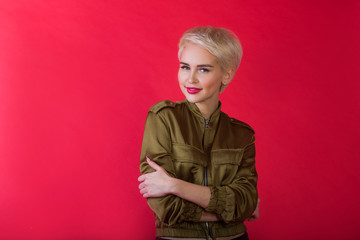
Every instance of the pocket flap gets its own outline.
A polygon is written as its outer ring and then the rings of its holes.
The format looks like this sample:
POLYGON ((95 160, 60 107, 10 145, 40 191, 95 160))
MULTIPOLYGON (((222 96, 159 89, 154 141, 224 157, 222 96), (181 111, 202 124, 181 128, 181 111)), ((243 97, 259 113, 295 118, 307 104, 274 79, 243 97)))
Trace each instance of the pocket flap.
POLYGON ((244 149, 218 149, 220 150, 215 150, 211 151, 212 161, 215 164, 229 164, 240 165, 241 161, 244 151, 244 149))
POLYGON ((207 166, 207 163, 205 153, 200 150, 189 145, 177 144, 173 144, 172 149, 174 159, 175 159, 180 162, 185 162, 198 164, 202 166, 207 166))

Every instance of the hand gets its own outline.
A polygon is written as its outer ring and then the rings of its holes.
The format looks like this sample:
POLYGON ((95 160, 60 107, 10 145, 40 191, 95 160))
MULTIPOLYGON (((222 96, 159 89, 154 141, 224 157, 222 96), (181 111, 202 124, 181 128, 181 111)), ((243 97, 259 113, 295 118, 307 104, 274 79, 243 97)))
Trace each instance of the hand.
POLYGON ((138 181, 141 182, 139 185, 140 192, 143 196, 144 198, 155 197, 160 197, 165 196, 169 194, 171 194, 172 184, 172 178, 167 174, 166 170, 161 167, 147 157, 146 158, 147 162, 151 168, 152 168, 156 171, 154 172, 142 175, 138 178, 138 181))
POLYGON ((247 219, 245 220, 250 221, 256 221, 259 217, 259 206, 260 200, 258 197, 257 204, 256 208, 251 216, 247 219))

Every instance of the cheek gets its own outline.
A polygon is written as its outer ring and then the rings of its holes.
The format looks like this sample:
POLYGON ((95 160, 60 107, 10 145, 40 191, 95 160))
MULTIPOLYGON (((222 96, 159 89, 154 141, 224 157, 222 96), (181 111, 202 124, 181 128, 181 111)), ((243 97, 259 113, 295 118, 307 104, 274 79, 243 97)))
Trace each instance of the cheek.
POLYGON ((181 71, 179 71, 178 74, 178 80, 181 85, 182 82, 183 84, 186 78, 185 74, 181 71))
POLYGON ((219 78, 211 78, 206 81, 204 81, 203 86, 209 89, 218 89, 221 85, 221 79, 219 78))

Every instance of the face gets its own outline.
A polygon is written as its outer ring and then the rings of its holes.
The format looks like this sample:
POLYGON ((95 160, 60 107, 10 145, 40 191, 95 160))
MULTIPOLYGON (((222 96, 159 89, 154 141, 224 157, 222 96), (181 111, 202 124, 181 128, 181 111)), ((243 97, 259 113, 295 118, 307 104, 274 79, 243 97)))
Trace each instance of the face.
POLYGON ((183 93, 188 101, 197 104, 213 106, 217 106, 218 104, 220 91, 222 83, 227 81, 227 74, 225 73, 217 62, 216 57, 200 46, 195 44, 187 44, 184 48, 180 56, 180 68, 178 74, 179 85, 183 93))

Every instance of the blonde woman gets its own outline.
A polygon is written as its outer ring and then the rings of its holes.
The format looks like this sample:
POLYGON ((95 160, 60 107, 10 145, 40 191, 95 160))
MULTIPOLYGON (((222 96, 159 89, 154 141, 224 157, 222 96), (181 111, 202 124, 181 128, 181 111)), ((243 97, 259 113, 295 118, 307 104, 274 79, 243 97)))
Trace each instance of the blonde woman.
POLYGON ((254 211, 257 206, 257 173, 255 167, 255 141, 253 129, 247 124, 230 117, 221 110, 219 95, 230 83, 240 63, 242 51, 238 38, 229 30, 222 28, 208 27, 196 27, 185 32, 180 40, 178 56, 180 64, 178 75, 179 85, 186 99, 179 102, 161 101, 150 108, 146 121, 140 160, 140 170, 142 174, 138 179, 140 192, 147 200, 156 217, 156 239, 249 239, 243 222, 248 219, 255 220, 258 216, 258 211, 254 211))

